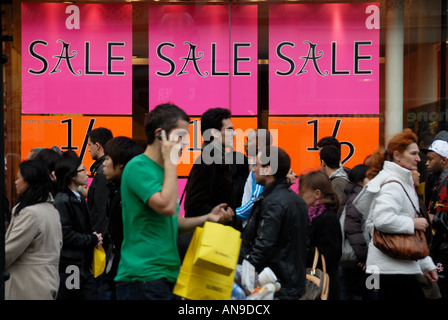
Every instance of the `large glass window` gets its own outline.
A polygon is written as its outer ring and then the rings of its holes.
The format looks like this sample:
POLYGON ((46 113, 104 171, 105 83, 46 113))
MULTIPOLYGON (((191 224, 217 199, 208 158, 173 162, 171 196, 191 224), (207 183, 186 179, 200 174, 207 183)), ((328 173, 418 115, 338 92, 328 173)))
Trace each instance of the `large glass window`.
POLYGON ((235 145, 237 151, 243 152, 244 137, 250 128, 266 128, 272 130, 277 143, 291 155, 294 172, 300 173, 319 166, 317 142, 321 137, 334 135, 343 145, 342 154, 344 165, 350 167, 360 163, 394 133, 411 126, 425 142, 446 126, 446 29, 444 1, 380 1, 368 3, 361 1, 138 1, 87 1, 80 3, 13 0, 2 4, 2 52, 8 60, 2 64, 6 173, 6 193, 12 204, 16 201, 14 182, 18 165, 34 147, 58 147, 63 150, 72 149, 83 157, 87 169, 92 161, 87 151, 86 133, 93 128, 102 126, 110 128, 115 136, 125 135, 145 143, 144 122, 149 109, 160 103, 172 102, 185 109, 192 117, 189 149, 184 154, 179 171, 180 183, 184 183, 201 144, 199 116, 209 107, 230 107, 235 128, 239 129, 235 145), (388 39, 403 39, 397 42, 388 39))

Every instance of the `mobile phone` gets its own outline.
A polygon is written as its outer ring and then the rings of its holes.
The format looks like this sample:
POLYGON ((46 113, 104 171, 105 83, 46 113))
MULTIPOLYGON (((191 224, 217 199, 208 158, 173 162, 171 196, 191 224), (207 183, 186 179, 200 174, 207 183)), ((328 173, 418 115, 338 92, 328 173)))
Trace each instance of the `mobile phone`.
POLYGON ((157 138, 160 140, 162 140, 162 132, 160 132, 157 134, 157 138))

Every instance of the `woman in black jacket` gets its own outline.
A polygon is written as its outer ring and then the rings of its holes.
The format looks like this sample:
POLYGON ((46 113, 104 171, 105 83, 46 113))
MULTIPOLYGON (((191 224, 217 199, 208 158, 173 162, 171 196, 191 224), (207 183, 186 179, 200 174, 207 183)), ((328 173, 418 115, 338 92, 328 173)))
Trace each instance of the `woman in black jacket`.
POLYGON ((102 235, 92 231, 90 213, 85 198, 78 192, 78 188, 87 184, 88 175, 84 166, 79 158, 72 155, 64 154, 61 160, 56 164, 55 171, 59 190, 55 198, 54 205, 59 212, 62 226, 63 238, 63 246, 61 252, 59 269, 60 275, 60 286, 58 295, 58 299, 62 300, 69 299, 83 299, 87 300, 96 299, 97 291, 95 280, 90 270, 93 254, 93 247, 102 245, 102 235))
POLYGON ((338 264, 342 251, 342 235, 337 213, 339 205, 338 197, 334 191, 328 176, 321 171, 312 171, 300 177, 299 184, 299 194, 305 201, 308 207, 308 211, 310 224, 309 233, 309 249, 307 262, 307 266, 311 267, 314 256, 314 248, 317 247, 320 253, 324 256, 326 264, 326 269, 330 279, 329 296, 329 300, 338 300, 340 293, 338 274, 338 264))

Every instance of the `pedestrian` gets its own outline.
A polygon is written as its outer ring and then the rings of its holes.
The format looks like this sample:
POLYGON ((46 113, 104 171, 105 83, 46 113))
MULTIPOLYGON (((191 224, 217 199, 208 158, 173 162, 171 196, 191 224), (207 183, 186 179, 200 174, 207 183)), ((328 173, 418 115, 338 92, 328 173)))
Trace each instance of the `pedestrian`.
MULTIPOLYGON (((412 234, 417 230, 425 231, 428 226, 426 218, 419 218, 416 213, 419 207, 419 200, 416 192, 412 175, 412 170, 417 170, 417 165, 420 160, 417 142, 417 137, 411 129, 405 129, 390 140, 385 151, 382 147, 372 155, 370 166, 367 176, 370 180, 363 189, 353 203, 360 212, 367 216, 366 226, 371 234, 374 228, 382 232, 396 234, 412 234)), ((379 249, 370 240, 366 264, 366 273, 379 276, 379 283, 378 300, 407 300, 424 299, 424 295, 416 276, 423 273, 432 281, 437 281, 437 272, 432 259, 428 256, 418 261, 391 257, 379 249)))
MULTIPOLYGON (((426 131, 424 131, 418 135, 418 144, 420 151, 419 155, 421 159, 418 165, 418 169, 417 169, 420 174, 420 180, 423 182, 419 184, 418 193, 426 204, 426 195, 425 190, 427 178, 429 180, 427 172, 426 164, 427 160, 427 151, 431 143, 434 141, 435 137, 434 135, 426 131)), ((432 190, 432 188, 429 189, 432 190)), ((429 199, 428 202, 429 204, 429 199)))
POLYGON ((439 278, 438 283, 441 295, 444 300, 448 299, 448 216, 448 196, 447 192, 448 188, 448 132, 442 131, 435 136, 435 140, 431 144, 427 151, 427 158, 426 165, 428 172, 428 176, 433 178, 434 183, 432 188, 432 192, 428 194, 427 200, 429 201, 428 213, 432 218, 432 225, 433 235, 431 245, 431 255, 435 264, 436 264, 439 278))
POLYGON ((290 184, 287 180, 286 175, 290 169, 290 157, 283 149, 271 146, 261 148, 257 156, 256 163, 252 168, 256 183, 264 187, 262 194, 255 200, 251 215, 242 235, 242 243, 240 253, 240 262, 247 259, 259 274, 264 268, 268 267, 273 271, 281 285, 281 289, 273 295, 277 299, 298 300, 305 292, 306 243, 308 224, 308 217, 306 203, 293 191, 289 188, 290 184), (272 154, 277 154, 277 159, 266 161, 272 154), (272 166, 273 161, 277 161, 277 169, 272 166))
POLYGON ((64 154, 61 160, 56 164, 55 173, 58 184, 58 192, 55 198, 54 205, 59 212, 62 226, 63 238, 63 246, 61 252, 59 269, 60 275, 60 284, 58 296, 58 300, 70 300, 74 299, 89 300, 95 300, 97 297, 97 286, 91 270, 91 266, 93 255, 93 250, 95 246, 99 247, 102 243, 102 235, 96 232, 92 227, 90 213, 85 199, 78 191, 79 187, 87 184, 88 174, 80 158, 64 154), (79 289, 75 290, 68 287, 67 282, 73 267, 75 267, 79 276, 79 289))
POLYGON ((295 185, 297 182, 297 176, 295 172, 294 172, 292 168, 288 171, 288 174, 286 176, 290 185, 291 186, 295 185))
MULTIPOLYGON (((236 203, 233 177, 232 166, 227 160, 229 159, 228 150, 233 150, 233 143, 235 135, 233 125, 231 119, 231 113, 229 109, 221 108, 210 108, 203 113, 201 117, 201 131, 204 142, 201 148, 201 155, 197 157, 190 171, 185 188, 184 207, 185 217, 194 217, 203 215, 208 213, 217 205, 221 203, 227 203, 230 208, 234 211, 237 205, 236 203)), ((178 247, 181 258, 183 260, 192 237, 192 234, 186 234, 178 238, 178 247)), ((231 223, 235 226, 236 222, 231 223)))
POLYGON ((341 156, 340 149, 332 145, 324 146, 320 151, 320 156, 321 168, 324 173, 328 176, 332 184, 333 188, 337 195, 339 200, 339 203, 343 203, 345 200, 345 195, 344 190, 347 183, 349 181, 348 176, 344 168, 341 164, 341 156))
POLYGON ((342 232, 343 232, 343 253, 339 265, 339 270, 341 290, 341 300, 361 300, 369 297, 365 282, 366 278, 365 271, 365 265, 367 257, 368 244, 370 240, 370 236, 365 229, 365 222, 362 215, 353 205, 353 201, 357 196, 364 186, 369 180, 366 176, 369 166, 362 164, 354 166, 349 175, 349 181, 346 186, 344 191, 346 195, 345 202, 341 204, 341 208, 342 216, 340 216, 342 232), (344 248, 347 248, 345 252, 344 248))
POLYGON ((29 153, 27 155, 26 160, 33 160, 34 158, 37 154, 38 153, 42 150, 46 148, 43 147, 36 147, 32 149, 31 149, 29 153))
MULTIPOLYGON (((254 171, 251 170, 246 180, 241 204, 235 211, 237 221, 242 221, 242 227, 244 228, 248 221, 255 199, 263 192, 263 186, 255 182, 254 171)), ((244 145, 246 154, 251 159, 256 159, 256 156, 261 147, 272 146, 272 135, 267 129, 254 129, 247 135, 247 139, 244 145)), ((255 161, 252 160, 251 168, 255 165, 255 161)))
POLYGON ((107 186, 107 180, 103 173, 103 163, 105 158, 104 147, 109 140, 113 138, 112 132, 108 129, 103 127, 99 127, 92 130, 87 134, 89 150, 91 156, 94 162, 89 169, 91 177, 93 178, 89 187, 88 186, 87 202, 92 219, 92 228, 100 233, 104 233, 107 224, 106 217, 106 206, 107 202, 104 200, 108 198, 109 190, 107 186))
POLYGON ((107 227, 104 235, 103 248, 105 249, 107 265, 111 267, 105 271, 103 287, 98 289, 100 294, 108 293, 111 300, 116 300, 116 291, 114 279, 116 275, 121 253, 121 246, 123 239, 122 202, 120 189, 122 173, 126 164, 134 157, 142 153, 143 149, 139 144, 130 138, 121 136, 112 139, 107 142, 104 149, 105 153, 105 159, 103 163, 103 173, 108 182, 109 194, 107 201, 107 227))
POLYGON ((299 194, 304 200, 308 207, 309 221, 310 225, 309 230, 309 250, 307 264, 311 268, 314 256, 314 248, 317 247, 320 254, 323 254, 326 264, 326 269, 330 279, 329 295, 328 300, 339 300, 340 296, 340 290, 338 274, 338 265, 342 251, 342 235, 339 220, 337 214, 339 206, 339 201, 337 196, 333 189, 331 182, 327 175, 321 171, 311 171, 301 176, 299 180, 299 194))
POLYGON ((47 167, 49 171, 50 175, 50 184, 52 196, 55 197, 57 192, 57 185, 55 173, 55 169, 56 163, 60 160, 62 156, 56 151, 53 149, 49 148, 45 148, 37 153, 34 158, 36 160, 42 161, 47 167))
MULTIPOLYGON (((107 142, 114 138, 112 133, 108 128, 100 127, 89 131, 87 135, 88 141, 88 150, 94 162, 89 168, 90 174, 93 178, 87 190, 87 202, 92 221, 92 228, 104 236, 105 235, 108 222, 107 219, 107 201, 109 194, 108 182, 103 172, 103 164, 105 160, 105 153, 104 148, 107 142)), ((95 278, 99 292, 104 292, 103 284, 105 275, 104 273, 95 278)), ((104 299, 103 295, 99 294, 97 299, 104 299)))
MULTIPOLYGON (((4 230, 6 231, 8 228, 11 218, 11 216, 10 203, 5 190, 5 192, 3 196, 3 212, 5 224, 4 225, 4 230)), ((6 176, 8 169, 7 164, 7 160, 5 156, 4 159, 4 171, 6 176)))
POLYGON ((184 207, 185 209, 185 217, 191 217, 203 215, 211 211, 212 208, 221 203, 226 203, 235 210, 231 165, 226 162, 226 148, 233 148, 233 142, 235 134, 229 109, 219 108, 211 108, 204 112, 201 117, 201 131, 204 141, 202 148, 201 154, 196 160, 190 172, 186 186, 184 207))
POLYGON ((117 298, 125 300, 143 299, 166 300, 176 299, 172 292, 180 270, 181 263, 177 246, 177 238, 178 234, 193 232, 197 226, 203 225, 205 221, 224 222, 232 219, 233 211, 224 204, 219 204, 209 212, 201 216, 189 218, 179 217, 179 202, 177 174, 177 164, 182 148, 184 147, 190 119, 183 110, 173 104, 161 104, 149 112, 145 126, 147 146, 143 154, 138 155, 127 163, 122 174, 121 187, 123 223, 123 240, 121 250, 121 256, 116 277, 117 285, 117 298))
POLYGON ((62 245, 62 235, 61 224, 58 211, 52 206, 53 199, 50 193, 50 179, 48 170, 42 162, 34 160, 30 160, 20 163, 15 184, 18 197, 17 203, 13 209, 11 223, 5 236, 5 268, 11 278, 6 282, 5 295, 6 300, 54 300, 57 296, 59 285, 59 276, 58 269, 60 253, 62 245))

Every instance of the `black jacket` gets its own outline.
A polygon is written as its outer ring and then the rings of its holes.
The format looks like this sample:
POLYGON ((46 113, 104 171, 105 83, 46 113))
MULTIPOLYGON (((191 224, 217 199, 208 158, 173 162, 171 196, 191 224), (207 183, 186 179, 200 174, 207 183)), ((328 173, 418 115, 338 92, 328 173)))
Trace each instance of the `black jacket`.
POLYGON ((93 249, 99 240, 92 232, 90 214, 84 196, 79 201, 70 189, 58 193, 55 198, 54 205, 60 214, 63 236, 63 246, 61 252, 60 265, 62 272, 65 272, 65 267, 72 264, 83 268, 81 270, 86 270, 90 267, 92 259, 93 249))
POLYGON ((441 251, 448 250, 448 169, 445 169, 437 178, 430 199, 428 213, 434 215, 432 225, 434 234, 431 245, 431 255, 437 255, 441 251))
POLYGON ((108 225, 106 233, 103 236, 103 247, 105 248, 108 262, 113 256, 113 260, 111 270, 107 274, 106 279, 113 280, 117 272, 121 253, 121 247, 123 239, 122 205, 120 187, 121 181, 108 181, 109 193, 109 198, 107 202, 107 213, 108 225))
POLYGON ((103 173, 103 163, 105 159, 105 156, 102 156, 93 163, 90 168, 90 171, 93 176, 93 179, 90 185, 88 190, 87 201, 88 206, 91 213, 92 221, 92 225, 93 231, 104 234, 106 231, 107 220, 106 219, 107 215, 106 210, 107 212, 107 199, 109 195, 109 189, 107 184, 107 180, 103 173))
MULTIPOLYGON (((340 287, 339 286, 338 264, 342 254, 342 234, 339 220, 337 214, 334 210, 327 208, 324 212, 313 220, 309 230, 309 238, 310 244, 309 249, 307 266, 311 268, 314 255, 314 248, 317 247, 320 253, 324 255, 326 264, 326 269, 330 279, 329 296, 329 300, 338 300, 340 287)), ((318 268, 321 268, 320 262, 318 268)))
POLYGON ((215 163, 207 164, 207 159, 203 160, 204 154, 201 154, 196 160, 192 168, 187 181, 184 206, 185 212, 185 217, 193 217, 207 214, 217 205, 221 203, 227 203, 232 209, 236 209, 234 190, 233 189, 232 166, 226 162, 225 154, 221 154, 221 163, 215 163))
POLYGON ((279 179, 267 185, 261 195, 255 200, 250 219, 242 235, 242 242, 240 254, 240 262, 245 259, 252 264, 259 273, 266 267, 270 268, 277 277, 282 289, 274 297, 281 299, 298 299, 305 291, 306 241, 309 221, 307 207, 303 199, 290 189, 286 179, 279 179))

